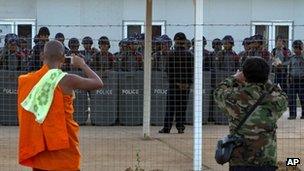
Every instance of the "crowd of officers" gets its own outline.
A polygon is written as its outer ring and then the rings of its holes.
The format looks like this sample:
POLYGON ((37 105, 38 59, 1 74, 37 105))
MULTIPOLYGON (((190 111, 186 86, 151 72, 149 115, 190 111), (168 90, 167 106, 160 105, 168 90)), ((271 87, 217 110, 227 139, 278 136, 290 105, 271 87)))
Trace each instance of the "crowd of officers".
MULTIPOLYGON (((299 40, 294 41, 292 45, 293 51, 289 50, 286 44, 286 40, 281 36, 276 37, 276 46, 270 53, 265 47, 266 44, 263 36, 258 34, 244 39, 242 44, 244 48, 243 52, 237 53, 233 50, 234 46, 234 40, 232 36, 228 35, 221 39, 213 39, 212 44, 213 51, 206 50, 207 40, 203 36, 203 54, 204 58, 203 71, 211 71, 211 82, 212 88, 218 85, 216 78, 220 76, 221 80, 236 72, 242 65, 247 58, 258 56, 266 60, 271 67, 271 72, 275 77, 274 81, 289 95, 290 116, 289 119, 296 119, 296 97, 299 96, 302 108, 302 119, 304 119, 304 88, 300 88, 304 81, 304 71, 303 42, 299 40)), ((123 71, 138 71, 143 70, 144 34, 135 35, 132 37, 124 39, 119 42, 119 51, 113 54, 109 50, 111 46, 110 41, 105 35, 98 39, 99 50, 93 47, 93 39, 88 36, 84 37, 81 41, 84 50, 79 50, 80 46, 80 41, 76 38, 70 38, 68 42, 68 48, 65 44, 65 36, 61 33, 57 33, 55 39, 63 43, 66 55, 75 54, 84 58, 87 63, 95 70, 106 71, 106 70, 123 71)), ((152 48, 152 70, 168 72, 169 82, 178 80, 179 83, 187 83, 181 88, 186 89, 193 81, 193 71, 193 61, 195 49, 195 39, 190 40, 186 38, 185 34, 180 32, 175 35, 172 41, 166 34, 153 39, 152 48), (180 53, 181 49, 188 52, 180 53), (182 55, 187 57, 178 59, 182 55)), ((33 71, 39 69, 42 65, 43 51, 44 45, 49 39, 50 33, 48 27, 41 27, 34 41, 35 45, 32 49, 28 49, 28 43, 26 39, 20 38, 14 34, 7 34, 5 38, 5 45, 0 50, 0 66, 2 70, 25 71, 33 71)), ((72 69, 67 62, 63 68, 66 72, 72 69)), ((213 120, 212 115, 209 119, 213 120)))
MULTIPOLYGON (((98 45, 99 49, 93 48, 93 40, 91 37, 87 36, 80 40, 76 38, 70 38, 66 47, 65 42, 65 37, 63 33, 57 33, 54 38, 64 44, 65 48, 65 55, 68 56, 75 54, 84 58, 88 65, 97 71, 99 70, 103 71, 107 70, 124 71, 134 71, 143 70, 144 34, 137 34, 129 38, 124 39, 119 42, 119 51, 113 54, 108 50, 112 47, 109 38, 105 36, 100 37, 98 40, 98 45), (82 44, 83 50, 79 50, 82 44)), ((49 40, 50 32, 47 27, 41 27, 34 40, 35 45, 32 49, 28 49, 28 43, 26 38, 20 38, 14 34, 7 34, 5 37, 5 43, 4 47, 0 48, 0 66, 2 70, 23 71, 32 71, 36 70, 42 66, 42 61, 44 44, 49 40)), ((166 70, 166 63, 163 56, 167 52, 172 50, 173 41, 166 35, 162 35, 153 39, 153 70, 158 70, 162 71, 166 70)), ((70 71, 71 67, 67 63, 63 68, 70 71)), ((191 43, 187 42, 187 46, 191 47, 191 43)))
MULTIPOLYGON (((276 46, 270 53, 266 48, 265 38, 261 35, 255 35, 244 39, 242 43, 244 50, 237 54, 233 49, 234 43, 233 36, 227 35, 222 40, 218 39, 214 39, 212 42, 212 48, 215 50, 211 52, 205 49, 207 42, 204 37, 204 70, 213 73, 212 78, 221 77, 219 81, 223 81, 223 76, 228 77, 237 71, 243 69, 241 67, 245 60, 251 57, 260 57, 266 60, 270 67, 271 68, 270 77, 273 76, 273 81, 277 84, 288 94, 289 100, 289 107, 290 115, 287 119, 296 119, 297 113, 297 96, 299 97, 302 108, 302 112, 301 119, 304 119, 304 86, 304 68, 303 43, 301 40, 295 40, 292 44, 292 52, 287 46, 286 40, 280 35, 276 37, 276 46)), ((218 82, 215 81, 210 84, 214 87, 217 86, 218 82)), ((213 120, 212 116, 209 120, 213 120)))

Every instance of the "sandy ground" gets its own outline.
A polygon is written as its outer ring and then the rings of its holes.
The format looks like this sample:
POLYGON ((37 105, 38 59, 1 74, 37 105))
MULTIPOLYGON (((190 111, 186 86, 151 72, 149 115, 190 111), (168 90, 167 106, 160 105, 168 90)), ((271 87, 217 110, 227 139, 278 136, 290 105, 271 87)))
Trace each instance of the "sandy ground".
MULTIPOLYGON (((81 169, 85 171, 123 171, 130 166, 134 168, 137 163, 137 159, 136 155, 139 154, 140 167, 148 171, 156 170, 169 171, 185 171, 192 170, 193 155, 193 126, 188 126, 184 135, 177 134, 175 128, 172 130, 172 134, 166 135, 161 135, 157 133, 160 127, 151 127, 151 133, 153 138, 150 140, 145 140, 141 139, 142 127, 120 127, 118 126, 112 127, 82 126, 80 130, 80 139, 82 158, 81 169)), ((278 139, 278 156, 279 160, 285 161, 287 157, 297 157, 304 158, 304 120, 295 120, 291 121, 287 120, 286 115, 279 120, 278 139)), ((18 127, 6 127, 2 126, 0 129, 0 171, 21 171, 30 169, 19 166, 17 162, 17 149, 18 127)), ((219 171, 228 169, 227 165, 221 166, 217 164, 214 159, 214 149, 218 139, 227 133, 228 126, 206 125, 203 129, 203 169, 219 171)), ((300 166, 303 171, 304 166, 300 166)))

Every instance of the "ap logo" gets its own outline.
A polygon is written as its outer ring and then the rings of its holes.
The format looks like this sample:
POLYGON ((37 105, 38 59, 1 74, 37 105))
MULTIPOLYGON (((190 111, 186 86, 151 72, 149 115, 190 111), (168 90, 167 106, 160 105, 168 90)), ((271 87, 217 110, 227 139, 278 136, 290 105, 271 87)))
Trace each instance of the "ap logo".
POLYGON ((287 166, 298 166, 296 165, 300 164, 300 158, 287 158, 286 165, 287 166))

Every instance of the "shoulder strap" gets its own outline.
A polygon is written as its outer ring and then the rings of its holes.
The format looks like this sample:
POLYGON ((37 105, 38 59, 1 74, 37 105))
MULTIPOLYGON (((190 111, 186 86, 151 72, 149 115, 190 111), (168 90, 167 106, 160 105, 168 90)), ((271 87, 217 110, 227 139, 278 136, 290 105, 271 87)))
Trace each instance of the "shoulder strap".
POLYGON ((269 92, 265 91, 267 92, 265 92, 261 95, 257 101, 247 112, 245 116, 241 121, 237 127, 236 126, 235 132, 237 132, 239 130, 249 117, 254 111, 262 102, 267 95, 271 93, 269 92))

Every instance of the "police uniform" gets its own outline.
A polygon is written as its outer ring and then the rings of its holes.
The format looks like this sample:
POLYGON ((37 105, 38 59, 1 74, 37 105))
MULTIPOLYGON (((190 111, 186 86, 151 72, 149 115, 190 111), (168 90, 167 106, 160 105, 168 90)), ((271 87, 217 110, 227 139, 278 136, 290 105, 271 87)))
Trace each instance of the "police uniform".
POLYGON ((4 48, 3 49, 2 53, 1 51, 0 59, 1 69, 5 70, 16 71, 21 70, 21 60, 20 56, 17 55, 17 52, 10 52, 8 49, 4 48))
POLYGON ((217 38, 212 41, 212 46, 213 50, 210 54, 212 59, 213 58, 214 59, 217 53, 221 51, 222 49, 222 41, 219 39, 217 38))
MULTIPOLYGON (((145 45, 144 40, 145 42, 145 34, 143 33, 139 34, 138 34, 133 37, 135 38, 134 41, 135 39, 138 43, 138 45, 137 52, 140 54, 144 54, 145 45)), ((154 45, 156 44, 153 43, 155 39, 153 37, 152 42, 152 50, 154 53, 155 47, 154 45)))
POLYGON ((218 53, 217 53, 215 61, 216 61, 215 68, 216 70, 223 71, 227 73, 227 75, 231 75, 231 73, 234 73, 239 67, 240 66, 239 61, 239 57, 235 51, 231 50, 222 50, 218 53))
POLYGON ((269 51, 263 47, 264 41, 265 41, 263 36, 258 34, 253 36, 252 35, 251 42, 252 43, 258 43, 260 44, 259 47, 257 47, 250 49, 249 54, 250 57, 260 57, 266 60, 267 62, 270 66, 271 68, 272 64, 272 61, 273 63, 271 53, 269 53, 269 51))
MULTIPOLYGON (((89 49, 91 50, 87 50, 85 49, 80 51, 80 53, 83 57, 85 61, 88 65, 91 65, 93 59, 93 55, 94 57, 98 52, 98 50, 94 48, 89 49)), ((93 39, 91 37, 87 36, 83 38, 82 40, 82 44, 84 47, 87 43, 88 44, 91 46, 93 45, 93 39)))
POLYGON ((274 61, 271 61, 271 54, 268 52, 269 51, 263 48, 260 49, 254 49, 250 51, 249 52, 249 56, 256 57, 260 57, 264 59, 270 64, 272 64, 270 63, 274 61))
POLYGON ((276 63, 277 61, 281 64, 277 65, 277 64, 273 67, 273 71, 275 74, 275 80, 274 80, 276 84, 279 84, 283 91, 287 92, 287 67, 286 63, 288 63, 289 58, 291 55, 291 51, 287 48, 283 47, 285 48, 280 49, 276 48, 274 48, 272 52, 272 56, 274 57, 274 62, 276 63))
POLYGON ((242 66, 247 58, 248 58, 250 54, 250 49, 248 49, 247 51, 246 46, 250 46, 250 44, 252 41, 252 37, 247 37, 249 38, 245 38, 242 43, 242 44, 244 47, 244 51, 241 51, 238 55, 240 58, 240 66, 242 66))
POLYGON ((163 35, 156 40, 157 44, 159 44, 160 48, 152 55, 152 70, 163 71, 167 71, 168 65, 168 60, 170 52, 170 48, 172 45, 172 41, 167 35, 163 35), (166 48, 165 49, 162 47, 166 46, 166 48))
POLYGON ((114 65, 116 61, 115 60, 115 56, 107 50, 110 48, 110 43, 109 39, 105 36, 103 36, 99 38, 98 43, 100 47, 100 52, 98 52, 94 55, 92 57, 92 61, 91 65, 94 70, 99 71, 113 70, 114 69, 114 65), (102 50, 101 47, 103 45, 107 45, 107 49, 106 50, 102 50))
POLYGON ((142 54, 137 51, 135 47, 137 42, 135 38, 128 38, 126 44, 127 44, 127 48, 121 55, 121 62, 120 69, 123 71, 134 71, 143 70, 143 58, 142 54))
POLYGON ((121 54, 121 66, 120 66, 122 71, 136 71, 143 70, 143 58, 141 54, 135 51, 133 52, 127 51, 129 52, 123 52, 125 53, 121 54))
POLYGON ((126 39, 122 39, 119 43, 118 46, 119 44, 119 51, 113 54, 114 55, 116 60, 119 61, 121 61, 122 55, 125 51, 126 53, 127 43, 127 37, 126 39))
POLYGON ((58 33, 55 35, 55 39, 59 41, 62 40, 62 44, 64 45, 65 51, 65 55, 68 55, 66 54, 70 51, 69 50, 65 45, 64 42, 65 38, 63 33, 58 33))
POLYGON ((47 35, 47 38, 50 34, 49 29, 46 27, 41 27, 39 30, 38 35, 36 35, 34 39, 35 45, 33 48, 31 56, 29 60, 29 71, 34 71, 40 69, 42 66, 43 65, 42 54, 44 50, 44 46, 45 44, 48 40, 48 38, 43 40, 39 37, 42 35, 47 35))
POLYGON ((204 58, 203 63, 203 70, 206 71, 210 71, 212 67, 212 57, 211 52, 204 48, 203 51, 203 60, 204 58))
POLYGON ((245 60, 250 56, 250 52, 248 51, 244 51, 246 50, 242 51, 238 54, 238 55, 240 59, 240 67, 244 64, 245 60))
POLYGON ((26 58, 25 54, 22 53, 17 46, 19 41, 19 38, 15 35, 9 34, 11 35, 5 38, 7 38, 5 41, 5 47, 3 47, 3 48, 0 55, 0 61, 1 69, 5 70, 16 71, 25 70, 26 68, 26 58), (10 50, 10 46, 16 46, 16 51, 12 51, 10 50))
MULTIPOLYGON (((227 76, 232 74, 232 73, 236 72, 237 68, 238 70, 240 65, 239 61, 240 59, 236 52, 232 49, 223 49, 217 53, 215 60, 214 58, 215 64, 214 63, 215 70, 221 71, 225 71, 223 72, 226 73, 227 76)), ((230 36, 225 36, 222 41, 223 43, 226 42, 230 43, 233 47, 234 45, 234 41, 232 37, 230 36)))
POLYGON ((275 170, 277 159, 277 148, 276 137, 277 121, 287 109, 287 95, 278 87, 269 83, 264 84, 258 83, 248 83, 242 84, 233 77, 229 77, 217 87, 214 93, 214 98, 217 104, 228 117, 229 119, 229 129, 231 134, 236 134, 244 138, 244 143, 233 151, 230 162, 230 167, 236 169, 243 166, 259 167, 261 168, 256 170, 275 170), (250 116, 237 133, 235 129, 240 122, 245 116, 248 109, 254 105, 263 93, 263 91, 271 92, 262 102, 250 116))
POLYGON ((168 62, 168 67, 169 89, 167 96, 167 105, 166 114, 164 120, 164 125, 163 129, 158 132, 161 133, 170 133, 171 128, 173 123, 174 116, 175 114, 176 127, 179 133, 183 133, 185 128, 184 123, 185 123, 185 119, 187 104, 188 96, 190 87, 193 81, 194 59, 193 55, 184 45, 176 42, 185 42, 186 38, 185 34, 181 33, 177 33, 174 38, 174 40, 176 43, 174 50, 171 51, 168 62), (188 87, 181 88, 181 84, 188 87))
MULTIPOLYGON (((303 87, 304 83, 304 55, 302 54, 298 56, 298 55, 295 54, 291 56, 288 64, 289 66, 290 83, 288 91, 289 99, 289 107, 290 115, 289 119, 295 119, 297 115, 297 101, 296 103, 297 95, 299 97, 302 109, 302 115, 301 119, 304 119, 304 91, 303 87)), ((303 46, 303 45, 302 41, 298 40, 296 40, 293 44, 294 47, 294 45, 303 46)))
POLYGON ((42 65, 41 54, 43 52, 44 48, 45 42, 41 41, 39 41, 33 48, 30 60, 30 67, 29 65, 30 69, 28 70, 33 71, 39 69, 42 65))
POLYGON ((91 49, 93 50, 89 51, 85 50, 80 50, 79 52, 83 57, 85 61, 88 65, 92 65, 91 64, 93 61, 93 57, 97 55, 96 54, 99 52, 96 50, 91 49))
POLYGON ((100 52, 96 53, 92 58, 92 64, 91 62, 92 69, 97 70, 95 71, 100 71, 113 70, 114 68, 114 66, 115 58, 113 54, 109 52, 100 52))

